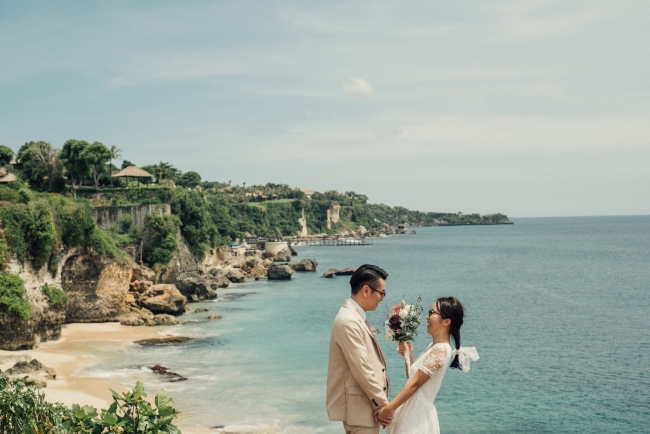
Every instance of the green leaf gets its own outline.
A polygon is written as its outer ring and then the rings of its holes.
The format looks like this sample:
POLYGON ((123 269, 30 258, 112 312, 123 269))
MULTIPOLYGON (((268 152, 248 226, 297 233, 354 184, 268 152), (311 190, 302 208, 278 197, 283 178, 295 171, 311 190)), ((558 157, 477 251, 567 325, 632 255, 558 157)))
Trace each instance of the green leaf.
POLYGON ((83 407, 83 409, 85 413, 87 418, 93 418, 97 416, 98 414, 97 410, 92 406, 87 405, 83 407))
POLYGON ((144 387, 142 382, 138 381, 134 390, 133 393, 134 398, 137 399, 141 397, 146 397, 147 395, 144 391, 144 387))
POLYGON ((168 426, 162 428, 160 431, 164 433, 171 434, 182 434, 181 432, 176 426, 172 425, 168 425, 168 426))
POLYGON ((115 425, 118 421, 118 419, 116 415, 114 414, 108 413, 104 415, 103 422, 107 425, 115 425))
POLYGON ((86 418, 86 414, 83 408, 82 408, 77 404, 73 404, 72 408, 73 414, 76 417, 74 418, 80 419, 82 420, 86 418))

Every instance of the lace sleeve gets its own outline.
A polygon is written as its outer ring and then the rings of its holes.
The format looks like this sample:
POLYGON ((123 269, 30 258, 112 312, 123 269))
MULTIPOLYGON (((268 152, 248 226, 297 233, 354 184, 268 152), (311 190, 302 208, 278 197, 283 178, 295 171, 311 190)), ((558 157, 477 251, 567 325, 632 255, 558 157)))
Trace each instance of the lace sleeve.
POLYGON ((434 345, 427 355, 425 357, 419 369, 431 377, 434 375, 437 370, 441 368, 446 361, 448 357, 448 347, 445 345, 434 345))

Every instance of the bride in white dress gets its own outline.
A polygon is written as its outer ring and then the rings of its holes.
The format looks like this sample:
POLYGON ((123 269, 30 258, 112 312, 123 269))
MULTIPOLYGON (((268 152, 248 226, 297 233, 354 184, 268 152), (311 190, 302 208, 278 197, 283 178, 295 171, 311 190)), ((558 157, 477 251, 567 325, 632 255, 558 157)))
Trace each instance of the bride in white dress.
MULTIPOLYGON (((392 415, 393 419, 389 426, 389 434, 439 434, 439 424, 436 410, 433 404, 448 366, 469 372, 469 360, 478 360, 478 355, 474 347, 464 349, 460 345, 460 328, 463 324, 464 308, 455 297, 445 297, 437 300, 426 317, 428 326, 427 331, 434 340, 416 360, 406 360, 407 384, 389 404, 375 413, 376 420, 383 421, 392 415), (449 337, 453 337, 456 350, 452 350, 449 337)), ((409 347, 409 355, 413 354, 411 343, 400 342, 398 351, 404 356, 407 344, 409 347)))

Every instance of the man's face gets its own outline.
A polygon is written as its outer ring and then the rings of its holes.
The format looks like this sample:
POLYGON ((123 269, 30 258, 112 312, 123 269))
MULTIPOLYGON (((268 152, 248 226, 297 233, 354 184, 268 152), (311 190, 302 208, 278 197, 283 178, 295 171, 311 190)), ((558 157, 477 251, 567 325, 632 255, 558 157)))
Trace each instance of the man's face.
POLYGON ((365 291, 368 291, 368 307, 366 310, 370 311, 374 311, 383 300, 385 293, 386 288, 384 279, 380 279, 371 286, 367 284, 368 288, 364 288, 365 291))

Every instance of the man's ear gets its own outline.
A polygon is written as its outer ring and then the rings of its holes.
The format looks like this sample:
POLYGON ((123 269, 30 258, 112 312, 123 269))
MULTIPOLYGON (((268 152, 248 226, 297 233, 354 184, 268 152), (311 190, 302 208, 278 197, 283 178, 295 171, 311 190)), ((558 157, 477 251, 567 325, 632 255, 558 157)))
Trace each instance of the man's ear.
POLYGON ((364 297, 368 297, 369 287, 366 285, 364 285, 361 290, 362 294, 364 297))

